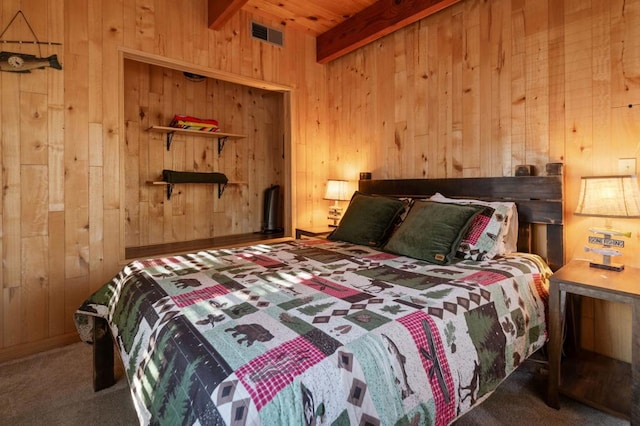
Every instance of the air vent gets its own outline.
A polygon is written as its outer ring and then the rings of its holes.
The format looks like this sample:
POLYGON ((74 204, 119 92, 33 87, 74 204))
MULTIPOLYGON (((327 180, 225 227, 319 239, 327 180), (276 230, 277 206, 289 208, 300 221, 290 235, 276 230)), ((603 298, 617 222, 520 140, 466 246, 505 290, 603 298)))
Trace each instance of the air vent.
POLYGON ((260 40, 268 42, 274 44, 278 46, 283 46, 284 37, 283 32, 257 23, 252 21, 251 26, 251 33, 252 37, 260 40))

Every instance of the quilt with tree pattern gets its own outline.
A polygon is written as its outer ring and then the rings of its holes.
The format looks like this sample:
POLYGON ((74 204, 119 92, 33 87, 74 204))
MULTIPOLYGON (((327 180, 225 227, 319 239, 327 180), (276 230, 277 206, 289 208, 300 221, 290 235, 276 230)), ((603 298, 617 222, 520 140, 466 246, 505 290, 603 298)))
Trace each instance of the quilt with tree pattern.
POLYGON ((395 425, 447 425, 487 396, 527 357, 542 346, 546 339, 546 309, 548 268, 536 254, 512 254, 489 261, 463 261, 444 267, 347 243, 314 239, 238 248, 204 251, 193 254, 131 262, 112 280, 85 301, 74 317, 81 339, 91 343, 93 316, 106 317, 119 349, 141 424, 243 425, 248 424, 291 425, 395 425))

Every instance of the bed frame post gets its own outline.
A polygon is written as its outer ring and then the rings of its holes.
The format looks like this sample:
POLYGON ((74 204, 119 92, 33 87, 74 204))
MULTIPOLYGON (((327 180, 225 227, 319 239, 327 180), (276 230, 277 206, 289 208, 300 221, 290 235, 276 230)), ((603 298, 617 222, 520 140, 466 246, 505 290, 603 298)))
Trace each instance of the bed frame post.
POLYGON ((112 333, 105 319, 98 317, 94 317, 93 338, 93 361, 94 365, 93 386, 96 392, 111 386, 115 383, 114 368, 114 354, 112 333))

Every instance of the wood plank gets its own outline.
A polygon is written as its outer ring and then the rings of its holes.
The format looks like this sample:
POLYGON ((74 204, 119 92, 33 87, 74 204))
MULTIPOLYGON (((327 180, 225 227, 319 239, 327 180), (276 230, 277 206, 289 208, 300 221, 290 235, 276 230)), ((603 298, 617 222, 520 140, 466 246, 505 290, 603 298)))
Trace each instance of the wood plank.
POLYGON ((48 235, 49 239, 48 256, 49 285, 48 300, 49 311, 48 324, 48 336, 56 336, 64 334, 64 297, 65 287, 64 268, 65 264, 64 239, 65 231, 64 212, 49 212, 49 230, 48 235))
POLYGON ((21 222, 20 231, 22 237, 30 237, 47 235, 48 231, 48 171, 46 166, 40 165, 22 165, 20 169, 21 177, 20 193, 21 213, 21 222))
POLYGON ((48 236, 30 236, 22 239, 22 286, 21 284, 23 302, 20 317, 23 322, 25 330, 22 336, 22 342, 34 342, 48 337, 48 322, 49 318, 48 303, 49 278, 48 259, 48 236))
POLYGON ((104 261, 105 257, 104 250, 104 246, 105 234, 114 234, 111 229, 105 228, 104 217, 104 204, 102 196, 103 180, 103 167, 97 166, 91 166, 89 169, 89 191, 91 195, 89 203, 89 222, 91 225, 89 228, 89 251, 88 263, 89 281, 92 285, 103 282, 104 272, 104 261))
POLYGON ((52 106, 50 105, 48 109, 48 162, 47 167, 49 175, 48 177, 49 189, 48 198, 49 202, 48 211, 64 211, 64 196, 65 192, 64 177, 64 106, 52 106))
POLYGON ((397 30, 438 12, 456 3, 461 0, 380 0, 372 5, 317 37, 317 61, 322 64, 327 63, 351 52, 397 30))
POLYGON ((20 103, 19 110, 21 114, 20 127, 20 146, 21 164, 38 164, 42 165, 47 164, 48 159, 47 134, 48 129, 47 120, 48 115, 47 106, 47 96, 42 94, 25 92, 23 91, 20 96, 20 103))

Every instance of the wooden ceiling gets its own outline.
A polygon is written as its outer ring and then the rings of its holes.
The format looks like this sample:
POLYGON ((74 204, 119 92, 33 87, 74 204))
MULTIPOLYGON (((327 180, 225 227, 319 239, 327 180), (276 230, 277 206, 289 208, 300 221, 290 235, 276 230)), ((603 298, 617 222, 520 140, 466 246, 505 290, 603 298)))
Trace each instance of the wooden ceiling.
POLYGON ((317 61, 324 64, 388 34, 456 3, 461 0, 246 0, 208 0, 209 12, 209 26, 214 30, 220 29, 238 10, 243 9, 253 14, 279 20, 282 24, 315 35, 317 42, 317 61))

